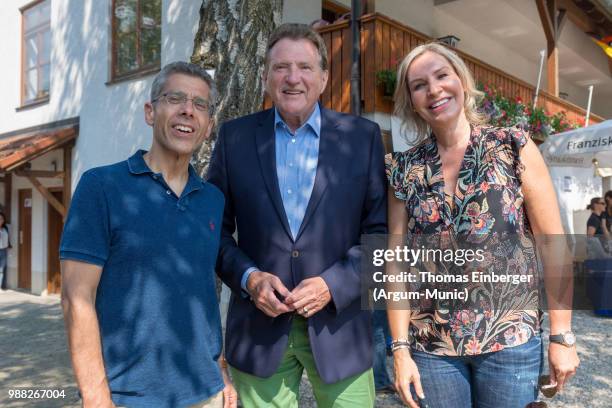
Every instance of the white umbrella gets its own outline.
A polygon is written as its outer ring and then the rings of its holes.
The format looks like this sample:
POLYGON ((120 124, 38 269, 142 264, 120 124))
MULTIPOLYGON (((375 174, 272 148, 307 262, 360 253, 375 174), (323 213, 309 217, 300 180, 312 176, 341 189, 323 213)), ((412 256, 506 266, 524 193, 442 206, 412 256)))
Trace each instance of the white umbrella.
POLYGON ((612 120, 608 120, 598 124, 553 135, 552 135, 539 147, 547 164, 551 166, 576 167, 590 167, 595 166, 596 174, 602 177, 607 177, 612 176, 612 120))

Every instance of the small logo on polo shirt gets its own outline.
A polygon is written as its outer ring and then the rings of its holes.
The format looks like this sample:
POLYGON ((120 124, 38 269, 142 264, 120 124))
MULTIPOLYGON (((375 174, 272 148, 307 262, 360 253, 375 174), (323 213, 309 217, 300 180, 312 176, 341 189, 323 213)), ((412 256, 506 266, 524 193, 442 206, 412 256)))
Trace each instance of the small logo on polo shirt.
POLYGON ((215 225, 214 221, 210 220, 212 221, 209 221, 209 226, 211 231, 214 231, 215 229, 215 225))

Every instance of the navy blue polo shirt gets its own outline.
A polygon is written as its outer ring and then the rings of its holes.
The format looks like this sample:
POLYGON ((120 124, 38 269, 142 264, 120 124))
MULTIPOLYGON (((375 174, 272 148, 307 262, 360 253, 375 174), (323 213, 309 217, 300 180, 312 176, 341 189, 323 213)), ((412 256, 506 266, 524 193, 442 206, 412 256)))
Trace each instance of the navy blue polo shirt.
POLYGON ((152 173, 143 159, 144 151, 139 151, 126 161, 111 165, 92 169, 84 173, 75 191, 65 225, 60 248, 60 257, 102 266, 103 270, 97 291, 96 309, 100 327, 103 356, 114 404, 135 407, 170 407, 190 405, 209 398, 223 389, 223 381, 217 362, 223 347, 219 310, 215 289, 214 271, 222 224, 224 197, 216 187, 201 180, 190 165, 188 181, 180 197, 176 196, 165 182, 161 174, 152 173))

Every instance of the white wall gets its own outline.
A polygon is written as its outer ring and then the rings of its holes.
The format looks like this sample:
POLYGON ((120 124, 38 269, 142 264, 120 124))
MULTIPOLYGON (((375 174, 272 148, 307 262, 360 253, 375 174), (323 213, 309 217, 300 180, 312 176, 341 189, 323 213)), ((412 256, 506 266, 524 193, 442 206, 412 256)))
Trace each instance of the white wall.
MULTIPOLYGON (((3 40, 0 44, 0 55, 11 55, 0 66, 0 88, 10 90, 0 101, 0 133, 76 116, 81 116, 80 133, 74 150, 73 187, 83 172, 91 167, 123 160, 139 148, 148 148, 151 141, 151 130, 143 120, 143 104, 148 98, 150 86, 154 75, 150 75, 145 78, 112 84, 107 84, 110 77, 110 1, 96 1, 90 0, 74 2, 52 1, 51 27, 52 37, 50 102, 44 105, 20 112, 14 110, 20 103, 19 77, 21 45, 20 34, 21 17, 18 8, 30 2, 30 0, 5 0, 0 18, 0 24, 3 40)), ((200 1, 163 0, 162 5, 162 65, 175 60, 189 60, 193 47, 193 39, 197 30, 200 1)))
POLYGON ((19 8, 30 3, 32 0, 4 0, 0 17, 0 31, 3 39, 0 43, 0 53, 3 57, 0 67, 0 88, 3 96, 0 100, 0 133, 48 122, 78 114, 78 97, 73 93, 65 94, 66 99, 58 99, 64 79, 74 80, 74 71, 68 72, 63 69, 63 50, 57 47, 63 40, 62 36, 65 31, 58 22, 62 16, 61 10, 67 2, 51 1, 51 27, 53 48, 51 54, 51 78, 50 100, 47 104, 19 112, 14 111, 21 105, 20 95, 21 71, 21 15, 19 8))
MULTIPOLYGON (((376 0, 375 5, 375 12, 383 14, 426 35, 431 36, 433 31, 433 22, 434 0, 376 0)), ((351 0, 335 0, 339 3, 351 9, 351 0)))
POLYGON ((533 62, 538 59, 540 55, 535 55, 533 60, 529 60, 518 53, 500 45, 497 39, 492 37, 483 36, 481 32, 457 19, 455 16, 436 6, 433 13, 434 25, 433 37, 438 37, 453 34, 461 39, 457 48, 475 57, 509 73, 514 76, 534 85, 537 81, 538 67, 537 62, 533 62))
MULTIPOLYGON (((81 103, 81 125, 79 138, 74 152, 73 175, 73 186, 84 171, 92 167, 123 160, 140 148, 148 149, 151 142, 151 130, 144 120, 143 105, 149 98, 150 87, 155 74, 144 78, 107 85, 109 78, 109 66, 110 22, 108 2, 94 2, 90 0, 86 2, 91 9, 79 23, 79 29, 96 41, 87 41, 87 47, 82 46, 75 49, 72 59, 83 66, 83 76, 87 78, 80 85, 83 89, 83 97, 81 103)), ((199 2, 188 2, 177 0, 163 0, 162 5, 162 44, 161 65, 178 60, 189 61, 193 48, 193 41, 199 21, 199 2)))
MULTIPOLYGON (((50 100, 47 104, 19 112, 14 111, 20 104, 21 15, 18 9, 32 0, 4 0, 0 17, 0 55, 8 55, 0 66, 0 89, 6 90, 0 100, 0 133, 43 124, 80 115, 80 131, 73 153, 73 174, 72 185, 74 189, 82 173, 89 168, 122 160, 140 148, 149 148, 151 140, 151 130, 144 121, 143 104, 148 98, 153 75, 144 78, 112 84, 107 83, 110 77, 110 1, 52 1, 51 22, 52 39, 50 100)), ((32 292, 38 294, 46 291, 47 271, 47 202, 26 179, 14 176, 11 234, 15 244, 9 255, 9 285, 14 288, 17 283, 18 198, 17 189, 32 188, 32 292)), ((162 0, 162 65, 175 60, 189 60, 193 47, 193 40, 198 26, 200 1, 162 0)), ((34 161, 31 168, 48 170, 52 159, 58 159, 58 169, 63 168, 61 152, 53 152, 34 161)), ((61 180, 41 179, 45 186, 61 186, 61 180)))
POLYGON ((283 7, 282 22, 285 23, 289 22, 309 24, 321 18, 322 4, 322 0, 310 0, 306 1, 300 0, 283 0, 283 7))
POLYGON ((569 95, 568 100, 573 103, 586 109, 588 97, 588 85, 594 85, 592 108, 593 112, 606 118, 612 118, 612 93, 601 94, 603 82, 596 73, 604 73, 609 85, 612 81, 607 59, 601 48, 596 45, 575 25, 568 21, 564 26, 560 36, 560 52, 559 59, 561 64, 569 65, 566 69, 560 68, 559 73, 559 88, 561 92, 566 91, 569 95))
POLYGON ((434 24, 433 17, 434 9, 433 0, 410 0, 409 2, 405 0, 377 0, 375 4, 376 12, 384 14, 428 36, 434 36, 434 24))

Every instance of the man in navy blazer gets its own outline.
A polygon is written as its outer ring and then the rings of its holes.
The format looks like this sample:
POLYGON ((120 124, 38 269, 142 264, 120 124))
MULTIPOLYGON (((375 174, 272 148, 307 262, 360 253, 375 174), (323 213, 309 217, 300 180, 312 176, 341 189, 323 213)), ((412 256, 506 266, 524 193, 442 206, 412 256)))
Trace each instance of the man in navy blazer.
POLYGON ((264 78, 266 89, 274 104, 274 108, 229 121, 222 126, 209 168, 209 181, 221 189, 226 198, 222 235, 217 270, 220 277, 233 290, 227 320, 225 354, 244 407, 297 406, 300 378, 305 367, 319 406, 370 407, 373 401, 371 312, 361 309, 360 235, 386 232, 386 190, 382 144, 378 125, 365 119, 328 110, 317 104, 327 82, 327 52, 322 38, 305 24, 284 24, 273 33, 267 45, 264 78))

